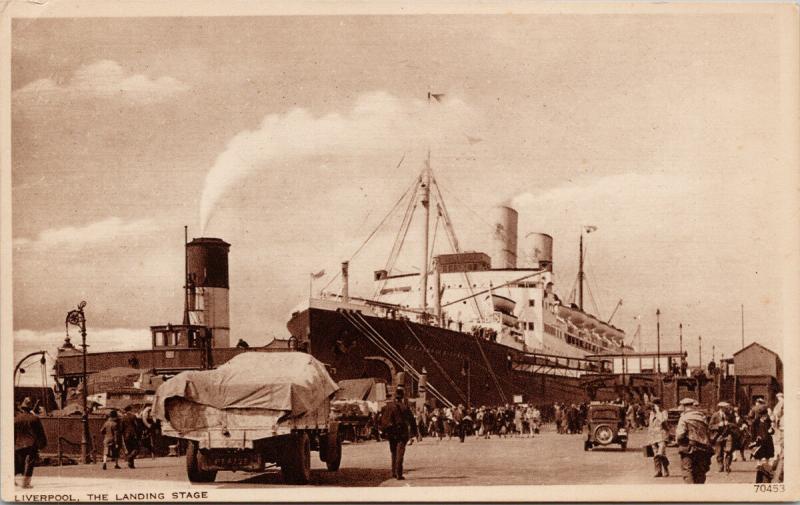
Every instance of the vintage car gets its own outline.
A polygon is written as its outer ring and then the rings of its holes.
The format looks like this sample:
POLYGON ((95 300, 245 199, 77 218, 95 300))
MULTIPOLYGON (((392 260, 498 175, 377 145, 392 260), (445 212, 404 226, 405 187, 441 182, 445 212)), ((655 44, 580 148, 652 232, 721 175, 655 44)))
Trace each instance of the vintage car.
POLYGON ((596 446, 606 446, 612 444, 620 444, 622 451, 626 450, 628 438, 628 434, 625 426, 624 409, 619 405, 609 403, 597 402, 592 402, 589 406, 586 420, 587 438, 584 444, 584 450, 588 451, 596 446))

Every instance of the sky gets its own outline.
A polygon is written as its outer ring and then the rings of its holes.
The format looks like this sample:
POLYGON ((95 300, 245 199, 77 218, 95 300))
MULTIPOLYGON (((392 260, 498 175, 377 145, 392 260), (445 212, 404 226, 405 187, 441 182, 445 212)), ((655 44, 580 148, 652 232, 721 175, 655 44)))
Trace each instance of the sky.
MULTIPOLYGON (((308 298, 309 272, 327 271, 314 285, 338 290, 338 263, 351 258, 352 294, 370 294, 372 271, 383 267, 402 216, 395 212, 358 256, 351 256, 418 176, 428 150, 463 249, 490 251, 491 225, 484 216, 493 205, 510 202, 520 213, 520 236, 535 230, 554 236, 557 291, 565 298, 575 282, 579 233, 584 224, 599 227, 587 239, 587 272, 593 299, 586 307, 605 320, 622 298, 613 322, 631 336, 641 323, 641 348, 655 350, 656 310, 661 310, 662 349, 677 350, 679 322, 693 364, 698 335, 702 335, 704 359, 729 355, 741 347, 741 304, 744 308, 745 338, 778 350, 783 346, 786 285, 785 202, 797 196, 796 178, 787 177, 781 95, 780 28, 774 14, 712 15, 492 15, 189 17, 177 18, 64 18, 13 20, 11 50, 13 297, 15 357, 42 348, 54 355, 64 336, 64 316, 85 299, 90 351, 148 347, 150 325, 181 322, 184 224, 191 237, 216 236, 230 242, 231 334, 256 346, 289 334, 284 326, 294 308, 308 298), (427 92, 444 93, 441 102, 427 100, 427 92)), ((414 231, 396 271, 412 272, 419 267, 414 231)), ((436 251, 448 252, 442 239, 436 251)))

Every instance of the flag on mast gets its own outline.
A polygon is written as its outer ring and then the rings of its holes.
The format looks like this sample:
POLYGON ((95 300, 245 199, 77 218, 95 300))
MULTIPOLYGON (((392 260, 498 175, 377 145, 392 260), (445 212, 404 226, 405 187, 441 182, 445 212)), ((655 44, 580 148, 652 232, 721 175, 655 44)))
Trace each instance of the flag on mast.
POLYGON ((587 234, 591 233, 597 230, 598 229, 597 226, 591 225, 584 225, 584 229, 587 234))
POLYGON ((324 269, 315 273, 311 273, 311 278, 316 279, 320 278, 325 274, 325 270, 324 269))

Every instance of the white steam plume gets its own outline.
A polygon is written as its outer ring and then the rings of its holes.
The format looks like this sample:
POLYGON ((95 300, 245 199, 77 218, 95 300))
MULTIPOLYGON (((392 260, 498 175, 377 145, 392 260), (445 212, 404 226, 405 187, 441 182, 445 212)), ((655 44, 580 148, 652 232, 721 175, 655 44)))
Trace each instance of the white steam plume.
POLYGON ((370 92, 358 97, 347 114, 332 113, 324 116, 315 116, 306 109, 296 108, 284 114, 271 114, 265 117, 257 129, 242 131, 232 138, 224 151, 218 157, 206 177, 201 201, 200 220, 201 230, 205 230, 221 199, 234 184, 252 173, 268 169, 280 161, 295 161, 321 155, 350 157, 385 152, 395 154, 409 148, 423 148, 443 141, 464 142, 463 132, 472 119, 472 113, 463 101, 445 96, 442 100, 431 103, 419 99, 405 100, 384 92, 370 92))

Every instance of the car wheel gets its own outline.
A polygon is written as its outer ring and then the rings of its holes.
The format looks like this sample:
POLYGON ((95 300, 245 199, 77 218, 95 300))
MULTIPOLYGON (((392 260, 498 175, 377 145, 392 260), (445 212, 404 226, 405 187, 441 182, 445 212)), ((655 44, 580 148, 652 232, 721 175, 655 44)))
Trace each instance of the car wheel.
POLYGON ((612 429, 609 425, 599 425, 594 432, 594 440, 598 443, 602 445, 606 445, 612 442, 614 437, 614 433, 612 429))

